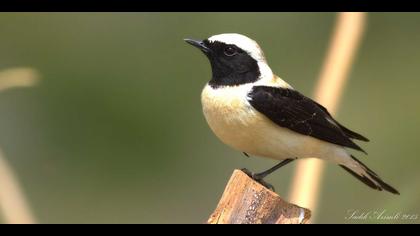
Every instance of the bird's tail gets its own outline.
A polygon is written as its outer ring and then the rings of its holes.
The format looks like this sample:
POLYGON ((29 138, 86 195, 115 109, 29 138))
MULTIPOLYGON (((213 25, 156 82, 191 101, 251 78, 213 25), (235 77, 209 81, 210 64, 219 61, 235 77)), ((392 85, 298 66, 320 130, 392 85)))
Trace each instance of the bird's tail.
POLYGON ((361 181, 367 185, 372 188, 380 191, 385 190, 394 194, 400 194, 397 190, 388 184, 383 181, 375 172, 370 169, 360 161, 353 156, 351 156, 352 160, 352 165, 340 165, 342 168, 361 181))

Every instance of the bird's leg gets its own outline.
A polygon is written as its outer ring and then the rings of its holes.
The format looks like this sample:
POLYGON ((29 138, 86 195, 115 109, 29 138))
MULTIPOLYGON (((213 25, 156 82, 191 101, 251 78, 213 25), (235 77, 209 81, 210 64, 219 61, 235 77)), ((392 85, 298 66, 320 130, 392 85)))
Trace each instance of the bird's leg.
POLYGON ((274 187, 270 184, 265 181, 264 180, 265 177, 275 171, 289 163, 295 160, 296 159, 286 159, 281 162, 277 164, 271 168, 267 170, 260 173, 253 173, 246 169, 242 169, 242 171, 256 181, 260 183, 266 187, 274 191, 274 187))
POLYGON ((274 192, 275 192, 274 186, 270 184, 262 179, 256 179, 254 178, 255 174, 255 173, 252 172, 245 168, 241 169, 241 171, 242 171, 246 174, 251 178, 253 179, 262 185, 271 190, 274 192))
POLYGON ((261 180, 267 176, 268 175, 282 167, 291 162, 295 160, 296 159, 286 159, 281 162, 277 164, 271 168, 267 170, 260 173, 254 174, 253 177, 256 180, 261 180))

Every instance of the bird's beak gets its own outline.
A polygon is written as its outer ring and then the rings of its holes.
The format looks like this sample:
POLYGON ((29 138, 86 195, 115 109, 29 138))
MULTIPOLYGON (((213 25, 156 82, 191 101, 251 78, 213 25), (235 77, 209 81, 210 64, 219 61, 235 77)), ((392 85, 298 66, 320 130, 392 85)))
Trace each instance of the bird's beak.
POLYGON ((208 53, 212 50, 206 46, 202 40, 185 39, 184 39, 186 42, 198 48, 205 53, 208 53))

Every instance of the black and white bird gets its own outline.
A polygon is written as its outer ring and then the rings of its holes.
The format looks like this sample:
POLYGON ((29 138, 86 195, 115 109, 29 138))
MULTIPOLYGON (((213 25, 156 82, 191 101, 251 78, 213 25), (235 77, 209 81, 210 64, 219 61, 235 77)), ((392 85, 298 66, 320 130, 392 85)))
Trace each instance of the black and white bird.
POLYGON ((263 178, 277 169, 294 160, 302 158, 318 158, 336 163, 362 182, 375 189, 388 191, 395 194, 399 194, 397 190, 386 183, 374 172, 348 152, 347 148, 366 152, 351 139, 369 141, 365 137, 348 129, 335 120, 329 113, 326 108, 300 93, 279 77, 274 74, 268 65, 263 52, 258 44, 253 40, 243 35, 231 33, 215 35, 203 40, 184 39, 190 44, 200 49, 210 61, 212 72, 211 80, 205 85, 201 95, 202 106, 205 117, 211 129, 222 142, 246 154, 269 158, 282 161, 280 163, 266 171, 257 174, 249 173, 251 177, 265 184, 263 178))

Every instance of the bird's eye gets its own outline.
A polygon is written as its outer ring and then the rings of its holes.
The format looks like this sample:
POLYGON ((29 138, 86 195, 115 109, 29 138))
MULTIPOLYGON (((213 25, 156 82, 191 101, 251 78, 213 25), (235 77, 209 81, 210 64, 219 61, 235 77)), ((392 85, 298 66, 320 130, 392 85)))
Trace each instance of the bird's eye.
POLYGON ((233 56, 237 54, 237 51, 235 47, 231 46, 227 46, 226 48, 225 46, 224 53, 226 56, 233 56))

